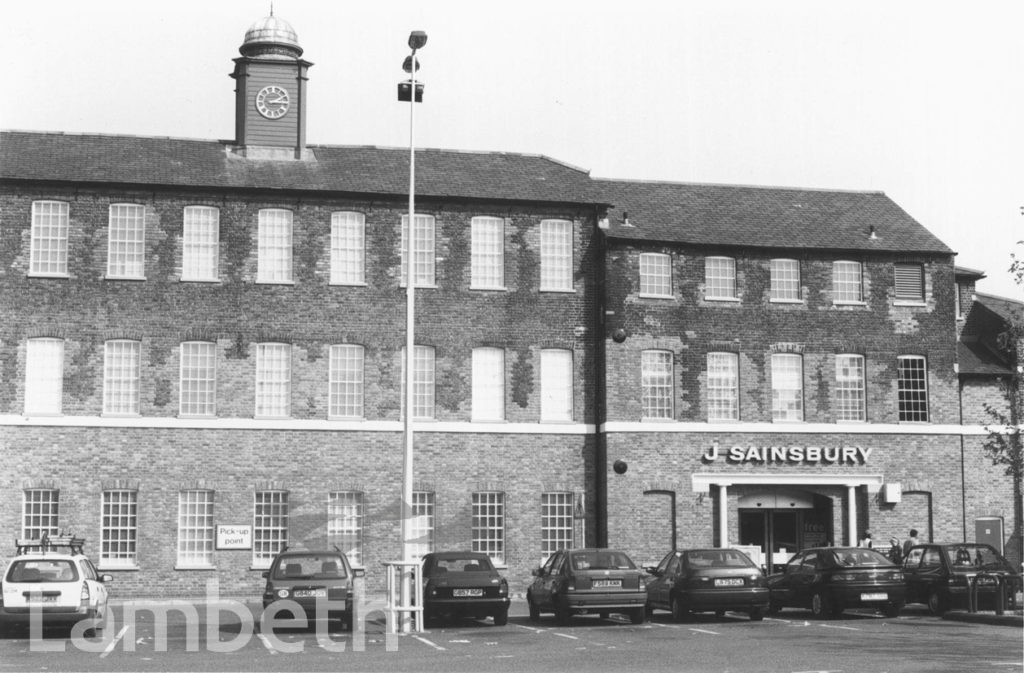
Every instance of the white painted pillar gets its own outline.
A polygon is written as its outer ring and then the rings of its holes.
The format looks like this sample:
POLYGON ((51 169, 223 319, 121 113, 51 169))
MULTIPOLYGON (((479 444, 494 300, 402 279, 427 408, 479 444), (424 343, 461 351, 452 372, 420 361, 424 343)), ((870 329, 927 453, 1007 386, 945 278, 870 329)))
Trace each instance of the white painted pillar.
POLYGON ((856 495, 856 485, 848 485, 848 494, 847 499, 848 505, 847 509, 848 517, 848 521, 847 546, 854 546, 858 545, 857 522, 856 495))
POLYGON ((719 514, 719 520, 718 524, 720 544, 720 548, 725 548, 730 546, 728 525, 727 484, 721 483, 718 484, 719 514))

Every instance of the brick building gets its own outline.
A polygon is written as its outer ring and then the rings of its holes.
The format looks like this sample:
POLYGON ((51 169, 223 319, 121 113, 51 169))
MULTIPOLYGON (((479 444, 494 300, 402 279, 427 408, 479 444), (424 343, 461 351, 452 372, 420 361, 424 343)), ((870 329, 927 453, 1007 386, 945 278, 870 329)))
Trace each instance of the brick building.
MULTIPOLYGON (((871 526, 879 538, 919 527, 926 538, 961 539, 976 517, 1013 517, 1009 481, 987 466, 960 419, 953 252, 881 194, 606 181, 544 156, 419 150, 412 262, 416 293, 414 513, 422 550, 470 547, 494 555, 519 590, 540 558, 563 545, 617 544, 642 561, 677 544, 740 544, 778 554, 824 540, 847 541, 871 526), (1003 484, 982 498, 967 490, 968 479, 1003 484)), ((235 61, 236 139, 217 141, 7 131, 0 136, 0 528, 14 537, 68 529, 89 539, 88 548, 123 596, 201 593, 208 579, 218 579, 224 592, 256 595, 262 570, 282 544, 339 544, 379 587, 381 562, 399 559, 408 165, 408 150, 306 144, 304 119, 310 66, 290 25, 271 16, 250 27, 235 61), (240 544, 217 532, 222 525, 242 534, 240 544)))

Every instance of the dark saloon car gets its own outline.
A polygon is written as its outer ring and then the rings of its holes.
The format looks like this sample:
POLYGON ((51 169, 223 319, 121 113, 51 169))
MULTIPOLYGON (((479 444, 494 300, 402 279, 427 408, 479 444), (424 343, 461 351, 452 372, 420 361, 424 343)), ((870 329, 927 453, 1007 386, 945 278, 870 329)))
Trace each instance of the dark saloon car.
POLYGON ((526 592, 530 619, 537 622, 542 612, 553 612, 558 624, 567 624, 573 614, 596 614, 605 619, 613 612, 626 614, 635 625, 645 620, 646 592, 644 586, 643 573, 624 552, 608 549, 576 549, 558 551, 551 555, 543 566, 533 571, 534 580, 526 592))
POLYGON ((990 545, 975 543, 957 543, 953 544, 925 544, 912 547, 904 561, 903 569, 907 590, 907 601, 917 603, 926 603, 933 614, 940 614, 952 608, 969 610, 969 593, 972 583, 976 584, 978 602, 976 609, 995 610, 997 585, 1001 584, 1005 593, 1004 609, 1015 609, 1015 593, 1021 589, 1021 575, 1014 570, 1013 566, 990 545))
POLYGON ((266 580, 263 596, 263 610, 275 619, 300 618, 338 623, 351 630, 353 617, 353 583, 356 576, 362 576, 362 570, 353 570, 345 554, 339 551, 286 549, 275 557, 269 570, 263 573, 266 580))
POLYGON ((747 612, 752 620, 759 621, 763 619, 769 603, 769 593, 763 571, 743 552, 733 549, 695 549, 669 552, 657 566, 647 569, 653 577, 647 581, 647 606, 649 610, 660 609, 670 611, 675 620, 681 620, 696 612, 714 612, 720 616, 727 610, 747 612))
POLYGON ((768 579, 770 594, 770 611, 774 613, 783 607, 810 608, 816 618, 836 618, 847 608, 876 608, 889 617, 895 617, 904 605, 906 592, 902 570, 884 555, 872 549, 853 547, 809 548, 796 554, 785 566, 782 573, 771 575, 768 579))
POLYGON ((432 621, 444 616, 483 619, 491 616, 496 627, 507 623, 510 600, 507 581, 499 573, 487 555, 474 552, 436 552, 425 554, 422 564, 424 615, 425 621, 432 621))

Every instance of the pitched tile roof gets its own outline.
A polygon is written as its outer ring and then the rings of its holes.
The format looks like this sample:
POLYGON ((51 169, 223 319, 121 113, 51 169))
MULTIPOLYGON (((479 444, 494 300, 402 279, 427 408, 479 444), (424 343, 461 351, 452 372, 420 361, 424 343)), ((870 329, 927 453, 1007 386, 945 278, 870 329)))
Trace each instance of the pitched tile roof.
POLYGON ((987 375, 1005 375, 1012 372, 1012 352, 1001 345, 999 334, 1009 331, 1011 324, 1024 325, 1024 302, 1007 298, 978 293, 972 303, 963 328, 958 346, 959 370, 961 374, 987 375))
POLYGON ((882 193, 657 182, 644 182, 596 179, 595 187, 603 200, 613 204, 608 235, 615 239, 706 245, 739 245, 772 248, 791 248, 953 254, 949 248, 882 193), (871 227, 875 230, 876 238, 870 237, 871 227), (627 213, 630 227, 623 222, 627 213))
MULTIPOLYGON (((230 142, 176 138, 7 131, 0 133, 0 179, 18 179, 216 188, 253 188, 277 190, 298 190, 398 196, 408 194, 409 149, 360 146, 308 146, 316 160, 304 161, 249 160, 229 152, 230 142)), ((590 204, 594 193, 588 172, 539 155, 421 149, 416 152, 416 192, 418 197, 469 198, 483 200, 513 200, 590 204)))
POLYGON ((1005 376, 1011 374, 1012 370, 1005 360, 992 352, 987 346, 977 341, 962 341, 957 344, 958 373, 962 375, 985 376, 1005 376))

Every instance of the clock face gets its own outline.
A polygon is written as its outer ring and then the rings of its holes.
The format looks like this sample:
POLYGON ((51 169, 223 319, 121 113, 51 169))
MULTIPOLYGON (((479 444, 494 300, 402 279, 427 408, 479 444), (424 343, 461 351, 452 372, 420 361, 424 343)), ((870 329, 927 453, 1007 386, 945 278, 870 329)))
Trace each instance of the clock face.
POLYGON ((275 85, 271 85, 263 88, 258 92, 255 98, 256 108, 261 115, 269 119, 277 119, 282 117, 289 111, 290 101, 288 93, 284 88, 275 85))

